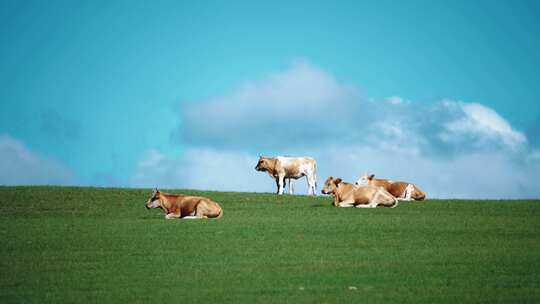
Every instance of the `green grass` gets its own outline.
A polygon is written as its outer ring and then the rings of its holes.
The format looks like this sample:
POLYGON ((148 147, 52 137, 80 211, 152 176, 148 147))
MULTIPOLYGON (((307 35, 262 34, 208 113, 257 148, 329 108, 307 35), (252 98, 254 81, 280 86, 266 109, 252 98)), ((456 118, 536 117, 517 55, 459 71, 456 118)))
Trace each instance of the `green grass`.
POLYGON ((144 204, 151 190, 47 187, 0 187, 0 303, 71 303, 75 302, 184 303, 347 303, 455 303, 540 302, 540 201, 490 201, 434 200, 418 203, 403 203, 396 209, 367 209, 333 208, 329 197, 279 196, 269 194, 184 191, 192 194, 205 195, 220 203, 225 212, 221 220, 165 220, 160 210, 145 210, 144 204))

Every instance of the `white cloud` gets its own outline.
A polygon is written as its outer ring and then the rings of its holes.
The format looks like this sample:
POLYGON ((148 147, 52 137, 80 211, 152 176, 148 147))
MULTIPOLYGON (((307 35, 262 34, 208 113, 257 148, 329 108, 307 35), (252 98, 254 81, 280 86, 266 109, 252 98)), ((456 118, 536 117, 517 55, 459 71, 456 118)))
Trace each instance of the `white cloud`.
MULTIPOLYGON (((291 155, 311 155, 318 160, 320 185, 328 175, 338 176, 354 182, 364 172, 371 172, 383 177, 405 180, 417 183, 432 197, 493 198, 520 197, 539 197, 540 190, 532 183, 540 177, 540 161, 535 153, 529 152, 526 136, 514 128, 494 110, 482 104, 445 100, 431 104, 419 103, 394 96, 379 101, 363 97, 355 87, 342 83, 325 71, 302 61, 293 64, 288 70, 271 74, 260 81, 248 82, 228 96, 182 104, 179 129, 172 135, 181 135, 181 143, 188 147, 183 154, 174 159, 166 157, 157 151, 150 151, 140 162, 132 183, 138 186, 157 186, 225 190, 274 192, 275 185, 269 177, 253 170, 258 154, 291 155)), ((306 193, 303 185, 297 185, 298 193, 306 193)))
POLYGON ((75 178, 73 172, 65 165, 57 161, 43 157, 31 151, 20 141, 5 134, 0 136, 0 185, 66 185, 75 183, 75 178))
POLYGON ((402 139, 396 144, 413 146, 424 153, 447 154, 482 149, 487 151, 494 148, 515 149, 521 148, 527 141, 524 134, 512 128, 508 122, 492 109, 479 104, 446 100, 428 105, 417 103, 395 96, 379 101, 362 97, 355 87, 340 82, 331 74, 300 60, 283 72, 271 74, 262 80, 247 83, 230 95, 196 102, 183 103, 180 115, 181 125, 175 133, 182 143, 191 146, 266 153, 270 151, 280 152, 295 148, 311 148, 334 143, 349 145, 362 143, 368 145, 383 145, 387 142, 394 144, 396 139, 402 139))
POLYGON ((258 157, 247 153, 237 152, 218 151, 206 148, 187 149, 183 154, 176 158, 168 158, 156 150, 149 150, 138 164, 136 172, 131 181, 131 185, 137 187, 181 188, 190 189, 205 189, 229 191, 262 191, 269 192, 273 191, 272 185, 269 184, 270 178, 259 174, 254 170, 258 157))
POLYGON ((513 148, 519 148, 527 142, 525 135, 522 133, 513 129, 508 122, 492 109, 477 103, 466 103, 460 102, 446 101, 442 104, 447 107, 458 108, 465 114, 454 120, 445 123, 444 126, 450 134, 446 133, 442 134, 445 140, 453 140, 457 136, 471 134, 476 135, 481 138, 499 140, 507 146, 513 148))
POLYGON ((359 96, 351 86, 341 84, 331 75, 320 69, 299 60, 285 72, 272 74, 260 81, 246 83, 230 96, 215 98, 200 102, 182 103, 179 134, 183 143, 198 146, 218 146, 236 149, 268 149, 284 143, 291 145, 310 145, 316 140, 324 140, 332 137, 340 126, 350 126, 356 118, 350 116, 350 111, 357 112, 358 103, 352 102, 359 96), (328 117, 340 117, 332 122, 328 117))

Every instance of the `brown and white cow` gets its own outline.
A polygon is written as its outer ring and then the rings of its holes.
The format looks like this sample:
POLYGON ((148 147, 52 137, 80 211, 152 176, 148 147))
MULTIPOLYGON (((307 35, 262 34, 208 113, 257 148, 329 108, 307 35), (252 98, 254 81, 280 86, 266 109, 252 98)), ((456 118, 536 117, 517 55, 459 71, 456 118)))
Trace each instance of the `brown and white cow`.
POLYGON ((294 193, 293 179, 297 179, 306 176, 308 185, 308 194, 316 195, 316 161, 310 157, 288 157, 284 156, 270 157, 261 156, 255 168, 258 171, 266 171, 271 177, 275 179, 277 186, 277 194, 283 194, 284 188, 285 178, 287 178, 289 182, 289 193, 292 194, 294 193))
POLYGON ((380 187, 384 188, 399 200, 409 201, 416 200, 423 200, 426 198, 426 194, 420 190, 417 186, 411 183, 400 181, 393 181, 385 179, 376 179, 374 174, 369 175, 365 174, 355 183, 358 185, 368 185, 380 187))
POLYGON ((334 200, 333 205, 337 207, 375 208, 381 206, 395 208, 398 204, 398 200, 383 188, 382 187, 368 186, 357 186, 353 184, 344 182, 340 178, 334 179, 333 177, 329 177, 326 181, 321 193, 326 194, 330 194, 334 195, 334 200))
POLYGON ((161 208, 165 213, 165 219, 172 219, 179 218, 188 219, 217 218, 221 218, 224 212, 217 203, 205 197, 181 195, 163 193, 156 189, 154 189, 151 196, 146 203, 146 209, 157 208, 161 208))

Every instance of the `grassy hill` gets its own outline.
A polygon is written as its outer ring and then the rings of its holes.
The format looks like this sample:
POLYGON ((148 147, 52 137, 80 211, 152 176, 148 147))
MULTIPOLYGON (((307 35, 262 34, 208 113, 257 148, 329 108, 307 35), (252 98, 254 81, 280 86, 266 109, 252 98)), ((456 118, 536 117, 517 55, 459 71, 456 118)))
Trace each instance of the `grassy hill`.
POLYGON ((0 303, 71 303, 75 302, 184 303, 345 303, 354 302, 373 303, 540 302, 540 201, 490 201, 434 200, 418 203, 402 203, 395 209, 367 209, 333 208, 329 197, 277 196, 272 194, 174 191, 208 196, 221 204, 225 216, 219 220, 165 220, 160 210, 145 210, 144 205, 151 190, 48 187, 0 187, 0 303))

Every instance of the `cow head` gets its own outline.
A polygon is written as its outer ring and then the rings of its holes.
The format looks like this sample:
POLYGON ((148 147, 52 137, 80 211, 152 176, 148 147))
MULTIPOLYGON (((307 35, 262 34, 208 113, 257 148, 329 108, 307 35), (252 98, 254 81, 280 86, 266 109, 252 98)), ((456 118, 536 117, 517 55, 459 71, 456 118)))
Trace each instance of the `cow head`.
POLYGON ((257 164, 255 168, 255 170, 260 171, 268 171, 271 167, 271 161, 269 157, 260 156, 260 157, 257 164))
POLYGON ((146 208, 148 209, 155 208, 159 208, 160 206, 160 197, 161 193, 160 192, 156 187, 153 191, 151 196, 146 203, 146 208))
POLYGON ((411 198, 415 200, 424 200, 426 198, 426 194, 419 189, 415 186, 414 185, 414 189, 412 193, 411 198))
POLYGON ((370 184, 370 183, 373 179, 375 175, 373 174, 368 175, 367 173, 360 177, 355 184, 361 186, 366 186, 370 184))
POLYGON ((331 176, 326 179, 323 189, 320 191, 324 194, 334 194, 337 188, 342 181, 342 179, 341 178, 333 179, 333 177, 331 176))

